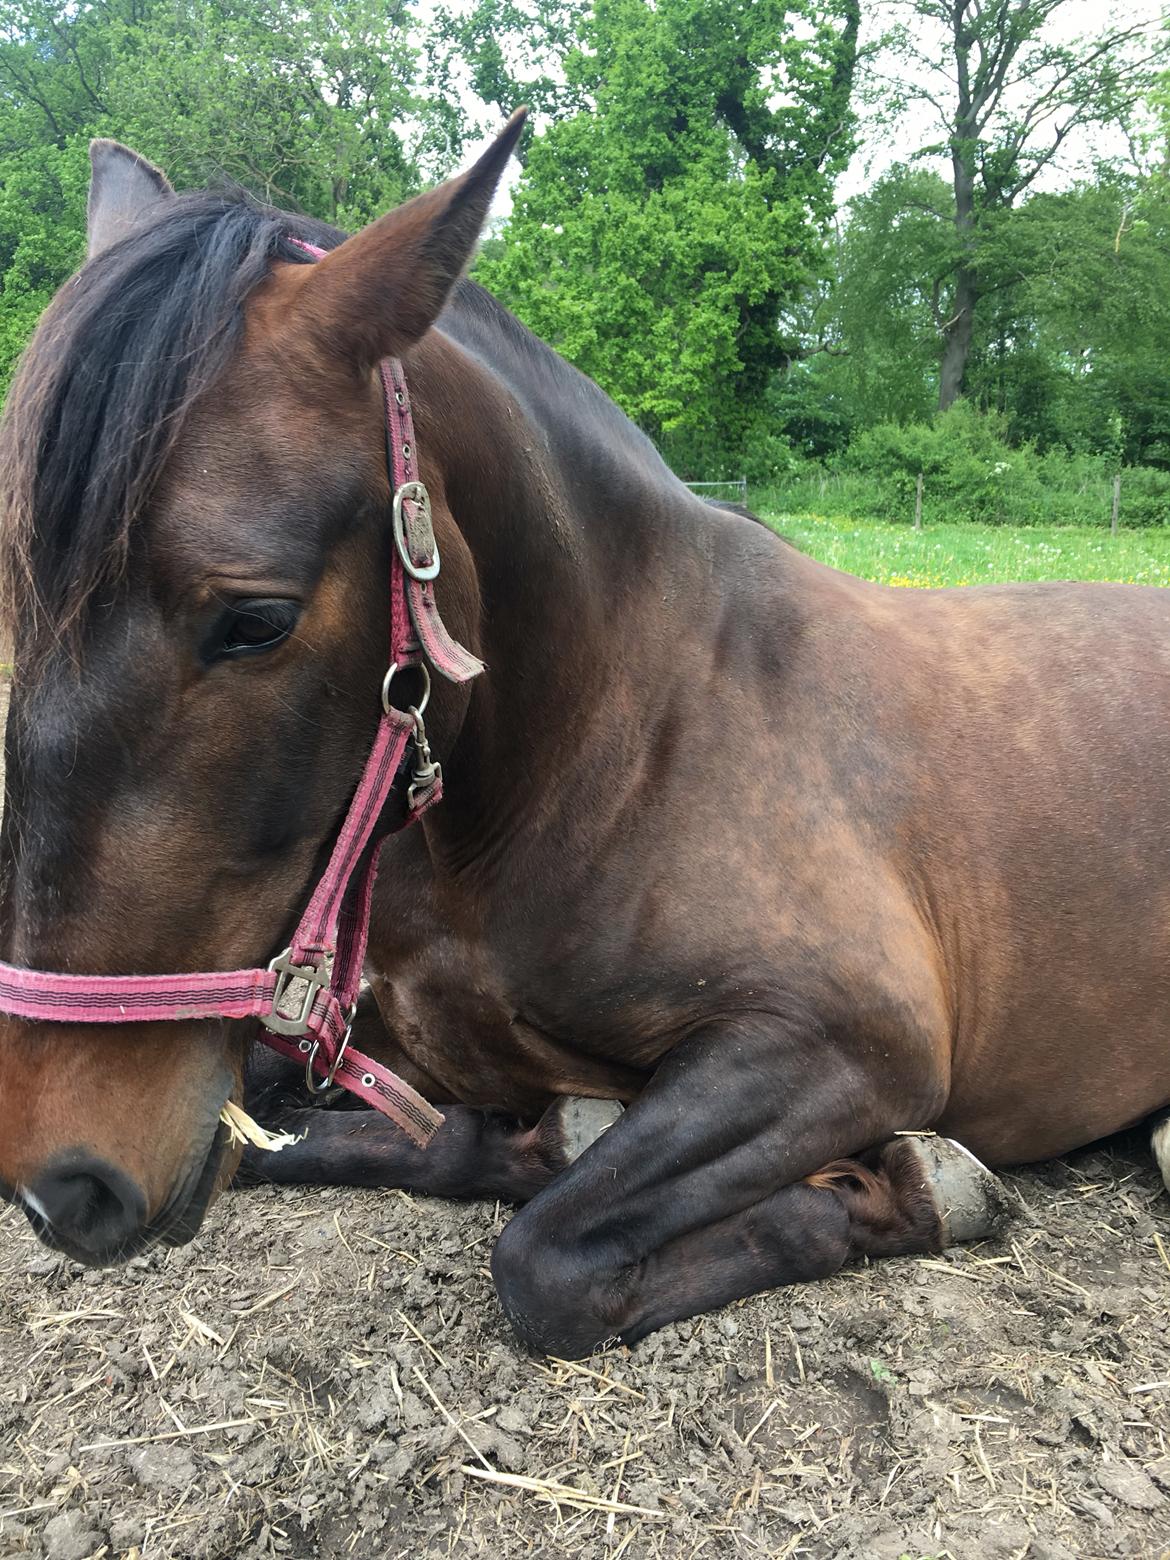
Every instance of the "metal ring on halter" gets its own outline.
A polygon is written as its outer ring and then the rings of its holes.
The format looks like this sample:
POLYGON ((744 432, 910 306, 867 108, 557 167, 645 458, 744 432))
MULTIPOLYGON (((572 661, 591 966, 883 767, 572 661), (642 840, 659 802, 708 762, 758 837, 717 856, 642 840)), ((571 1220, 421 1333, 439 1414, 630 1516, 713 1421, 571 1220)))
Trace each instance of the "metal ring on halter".
POLYGON ((309 1092, 316 1095, 323 1094, 333 1087, 336 1074, 346 1052, 352 1031, 353 1023, 357 1010, 357 1002, 351 1005, 347 1015, 346 1029, 335 1056, 324 1079, 319 1084, 314 1076, 313 1067, 319 1048, 319 1038, 315 1037, 306 1058, 305 1069, 305 1083, 309 1092))
POLYGON ((384 677, 381 693, 382 706, 386 715, 390 714, 392 707, 389 701, 389 694, 391 683, 399 670, 419 670, 423 679, 423 690, 422 697, 418 704, 410 706, 411 711, 420 719, 427 707, 431 691, 431 680, 429 670, 425 662, 419 662, 401 669, 397 662, 391 663, 384 677))

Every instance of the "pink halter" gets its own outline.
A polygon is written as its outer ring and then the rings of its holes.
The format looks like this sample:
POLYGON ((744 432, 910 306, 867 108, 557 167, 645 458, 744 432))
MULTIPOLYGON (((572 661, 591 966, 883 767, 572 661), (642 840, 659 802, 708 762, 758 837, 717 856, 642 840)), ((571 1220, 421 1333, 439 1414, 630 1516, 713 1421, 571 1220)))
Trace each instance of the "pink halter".
MULTIPOLYGON (((410 744, 414 745, 413 766, 403 827, 415 821, 442 796, 442 768, 432 760, 423 718, 431 685, 426 661, 452 682, 466 682, 483 670, 483 663, 448 635, 432 591, 440 566, 427 491, 418 478, 412 414, 401 362, 391 358, 379 366, 386 411, 388 461, 394 494, 391 575, 390 665, 382 685, 382 713, 373 746, 328 863, 289 945, 267 967, 215 973, 114 976, 56 974, 0 963, 0 1011, 25 1019, 77 1023, 259 1018, 261 1041, 289 1057, 304 1061, 308 1086, 316 1093, 340 1085, 396 1122, 419 1146, 425 1147, 445 1118, 398 1076, 348 1044, 362 973, 381 841, 369 843, 410 744), (388 703, 393 676, 410 666, 422 670, 425 690, 418 706, 402 713, 388 703)), ((326 251, 292 240, 317 259, 326 251)))

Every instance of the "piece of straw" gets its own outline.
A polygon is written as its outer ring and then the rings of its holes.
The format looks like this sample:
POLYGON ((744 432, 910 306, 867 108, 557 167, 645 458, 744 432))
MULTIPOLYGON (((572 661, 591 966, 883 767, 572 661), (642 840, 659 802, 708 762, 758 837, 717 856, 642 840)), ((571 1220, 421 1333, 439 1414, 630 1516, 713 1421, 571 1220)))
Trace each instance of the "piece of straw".
POLYGON ((266 1130, 235 1102, 229 1099, 221 1110, 219 1119, 227 1126, 231 1145, 248 1143, 260 1150, 276 1152, 300 1140, 300 1136, 285 1132, 273 1133, 266 1130))

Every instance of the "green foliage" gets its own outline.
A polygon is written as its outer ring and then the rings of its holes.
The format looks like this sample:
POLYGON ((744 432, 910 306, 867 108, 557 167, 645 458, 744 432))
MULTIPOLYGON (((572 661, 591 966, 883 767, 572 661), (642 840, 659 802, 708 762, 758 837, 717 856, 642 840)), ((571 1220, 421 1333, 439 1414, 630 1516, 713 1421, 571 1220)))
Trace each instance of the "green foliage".
MULTIPOLYGON (((567 79, 561 62, 578 42, 585 0, 477 0, 468 8, 457 0, 454 4, 437 6, 431 46, 430 87, 441 103, 459 101, 461 81, 468 79, 476 96, 506 118, 522 103, 535 113, 557 120, 586 107, 579 81, 567 79)), ((531 119, 520 144, 519 155, 525 161, 533 133, 531 119)), ((454 150, 458 150, 468 125, 460 123, 451 136, 454 150)))
POLYGON ((367 222, 415 188, 418 175, 404 148, 399 124, 412 107, 417 51, 407 38, 408 12, 400 0, 313 0, 295 4, 290 0, 183 0, 154 12, 149 27, 128 23, 111 32, 110 114, 120 133, 183 182, 197 184, 228 176, 267 199, 301 208, 343 226, 367 222))
POLYGON ((912 513, 918 473, 923 473, 924 491, 929 491, 932 516, 960 517, 988 523, 1026 524, 1048 517, 1039 460, 1028 449, 1008 449, 1001 420, 975 412, 965 403, 959 402, 930 425, 879 424, 860 433, 841 459, 844 471, 868 478, 881 496, 883 517, 891 518, 912 513))
POLYGON ((88 164, 84 141, 72 141, 63 147, 17 147, 0 159, 0 398, 2 402, 14 363, 40 315, 63 278, 75 267, 82 255, 88 164))
POLYGON ((422 108, 413 89, 419 59, 405 0, 90 0, 80 5, 54 0, 0 0, 0 393, 16 355, 44 304, 82 257, 88 138, 102 134, 125 140, 163 167, 180 188, 233 180, 266 198, 347 226, 370 220, 417 188, 420 170, 406 145, 402 124, 412 116, 420 149, 443 142, 442 124, 422 108))
POLYGON ((840 401, 852 426, 885 420, 903 421, 929 418, 937 398, 937 376, 944 297, 955 262, 956 240, 951 217, 953 197, 944 179, 923 169, 895 165, 864 195, 854 200, 833 252, 834 271, 832 291, 820 308, 819 332, 839 349, 836 355, 809 360, 815 393, 840 401))
MULTIPOLYGON (((1003 415, 1008 441, 1102 456, 1113 461, 1170 467, 1170 186, 1162 177, 1121 178, 1106 171, 1094 181, 1059 193, 1038 192, 985 228, 984 293, 966 371, 971 405, 1003 415)), ((836 249, 836 286, 821 308, 817 330, 835 345, 833 353, 796 364, 788 375, 788 398, 833 412, 825 440, 809 442, 794 423, 784 430, 806 452, 823 457, 844 448, 851 435, 875 422, 926 422, 936 391, 938 346, 952 250, 952 232, 941 219, 949 196, 943 181, 926 172, 897 166, 854 204, 836 249)))
POLYGON ((770 380, 794 344, 786 340, 783 319, 822 266, 821 233, 831 210, 832 181, 850 148, 848 105, 858 18, 855 2, 785 6, 774 0, 601 0, 581 24, 580 45, 565 57, 566 81, 587 105, 533 140, 501 252, 478 273, 535 331, 593 377, 652 435, 667 438, 679 468, 709 467, 717 449, 734 466, 757 433, 770 380))
POLYGON ((62 146, 85 135, 110 134, 131 142, 182 184, 234 178, 267 198, 284 200, 332 221, 367 220, 414 187, 418 174, 403 148, 401 121, 418 107, 413 90, 419 51, 409 37, 410 13, 403 0, 246 0, 93 0, 80 6, 55 0, 0 0, 0 154, 16 146, 62 146))
POLYGON ((1104 179, 1063 193, 1037 195, 1016 214, 1012 226, 1018 253, 1031 258, 1026 281, 1002 293, 1003 328, 983 344, 971 387, 983 402, 1009 412, 1016 436, 1170 468, 1170 323, 1170 189, 1164 179, 1104 179))
POLYGON ((940 318, 939 406, 943 410, 968 389, 968 363, 974 331, 982 321, 989 295, 1018 267, 1018 255, 1005 238, 1003 220, 1051 166, 1070 135, 1128 127, 1137 106, 1148 96, 1170 48, 1170 36, 1153 25, 1104 7, 1094 34, 1074 39, 1060 26, 1063 0, 908 0, 909 19, 893 34, 906 68, 905 99, 930 106, 941 139, 920 149, 920 155, 946 155, 950 165, 952 248, 940 318))
MULTIPOLYGON (((923 475, 925 524, 969 522, 1017 527, 1048 524, 1109 526, 1115 462, 1103 456, 1055 449, 1039 453, 1031 444, 1009 444, 1007 420, 994 414, 982 414, 963 401, 929 423, 881 423, 862 430, 831 464, 800 468, 789 478, 753 495, 754 504, 797 512, 806 511, 909 523, 913 518, 918 474, 923 475)), ((1170 524, 1170 473, 1145 466, 1122 469, 1121 523, 1129 528, 1170 524)))
POLYGON ((1089 44, 1060 44, 1049 21, 1066 0, 987 0, 979 7, 942 0, 905 0, 912 23, 896 37, 908 68, 879 106, 887 118, 910 99, 933 104, 949 178, 917 158, 888 170, 832 230, 833 186, 855 143, 851 99, 858 62, 859 0, 500 0, 441 0, 422 21, 403 0, 0 0, 0 395, 35 318, 82 256, 88 137, 126 139, 166 169, 180 187, 235 180, 264 197, 354 227, 374 217, 459 157, 471 133, 526 100, 543 118, 522 146, 526 164, 509 224, 485 243, 476 272, 542 336, 598 380, 654 438, 685 478, 747 477, 753 485, 902 520, 912 515, 914 480, 925 473, 927 520, 980 517, 994 523, 1107 519, 1112 473, 1125 466, 1121 517, 1127 526, 1170 522, 1165 471, 1170 469, 1170 77, 1151 90, 1153 170, 1144 176, 1106 168, 1074 187, 1036 193, 1036 176, 1052 164, 1051 128, 1119 121, 1150 79, 1163 39, 1106 19, 1089 44), (971 323, 962 351, 966 399, 934 421, 943 356, 960 313, 971 323), (961 58, 972 67, 962 90, 940 82, 961 58))

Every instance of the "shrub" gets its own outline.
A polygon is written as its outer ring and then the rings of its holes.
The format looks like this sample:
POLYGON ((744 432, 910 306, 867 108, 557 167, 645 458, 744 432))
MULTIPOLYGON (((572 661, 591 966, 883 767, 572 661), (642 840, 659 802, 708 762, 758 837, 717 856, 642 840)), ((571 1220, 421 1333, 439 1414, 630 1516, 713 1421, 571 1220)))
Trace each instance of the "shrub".
MULTIPOLYGON (((928 524, 970 521, 1017 526, 1034 524, 1109 525, 1115 468, 1105 456, 1054 450, 1039 454, 1031 444, 1009 445, 1006 421, 995 414, 979 413, 962 401, 929 424, 879 424, 858 432, 836 461, 805 465, 789 476, 780 475, 766 484, 769 500, 776 508, 912 523, 918 474, 924 478, 923 521, 928 524)), ((1120 523, 1132 527, 1170 524, 1170 472, 1148 467, 1125 467, 1121 472, 1120 523)))

